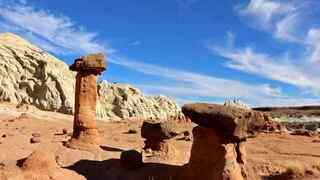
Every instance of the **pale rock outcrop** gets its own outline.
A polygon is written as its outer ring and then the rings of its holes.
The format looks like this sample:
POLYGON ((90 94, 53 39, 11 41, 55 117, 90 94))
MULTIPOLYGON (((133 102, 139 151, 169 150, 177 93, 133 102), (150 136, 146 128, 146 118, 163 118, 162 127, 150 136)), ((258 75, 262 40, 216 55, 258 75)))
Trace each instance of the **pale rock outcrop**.
MULTIPOLYGON (((57 59, 53 56, 20 37, 11 33, 0 34, 0 101, 10 102, 14 104, 30 104, 35 106, 40 109, 50 111, 58 111, 63 113, 70 114, 74 112, 75 75, 63 61, 57 59)), ((125 118, 160 118, 164 119, 171 118, 178 118, 183 119, 183 115, 179 106, 172 100, 164 96, 147 97, 143 95, 141 91, 129 85, 124 84, 110 83, 104 81, 98 85, 98 99, 96 113, 99 120, 119 120, 125 118)))
POLYGON ((248 110, 251 110, 251 107, 245 103, 238 99, 227 99, 224 104, 224 106, 230 107, 234 107, 248 110))
POLYGON ((74 103, 74 98, 72 98, 74 91, 74 73, 72 73, 64 62, 60 61, 51 55, 18 36, 10 33, 5 33, 0 35, 0 101, 5 101, 17 104, 22 103, 31 104, 43 110, 58 111, 65 113, 72 113, 72 107, 74 103))
POLYGON ((99 100, 97 106, 97 115, 99 119, 103 117, 113 119, 120 119, 134 118, 147 119, 151 118, 158 119, 183 119, 183 115, 179 106, 171 99, 167 97, 163 96, 146 96, 138 89, 134 87, 127 84, 109 83, 106 81, 102 81, 98 86, 99 100))

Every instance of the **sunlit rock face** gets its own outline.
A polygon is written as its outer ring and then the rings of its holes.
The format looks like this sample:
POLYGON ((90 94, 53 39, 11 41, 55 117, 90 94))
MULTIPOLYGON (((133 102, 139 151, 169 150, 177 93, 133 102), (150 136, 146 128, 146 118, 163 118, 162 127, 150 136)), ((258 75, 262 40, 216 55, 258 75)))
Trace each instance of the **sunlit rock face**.
POLYGON ((131 118, 150 119, 148 118, 161 119, 181 119, 184 117, 179 106, 171 99, 165 96, 146 96, 138 89, 134 87, 127 84, 111 83, 106 82, 108 81, 102 81, 98 86, 98 90, 99 98, 97 106, 97 114, 98 118, 107 118, 117 120, 115 119, 125 118, 123 119, 131 118))
POLYGON ((43 110, 54 111, 59 111, 65 113, 71 114, 73 110, 74 98, 74 74, 70 71, 65 63, 59 60, 23 39, 11 33, 5 33, 0 35, 0 100, 17 104, 22 103, 31 104, 43 110))

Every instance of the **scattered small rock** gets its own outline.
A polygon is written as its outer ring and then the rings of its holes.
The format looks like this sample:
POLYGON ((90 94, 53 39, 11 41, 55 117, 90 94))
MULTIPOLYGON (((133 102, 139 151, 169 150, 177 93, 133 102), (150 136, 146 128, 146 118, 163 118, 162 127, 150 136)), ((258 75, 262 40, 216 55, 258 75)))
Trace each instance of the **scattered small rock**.
POLYGON ((129 150, 121 153, 121 164, 124 168, 132 170, 133 169, 137 169, 141 167, 142 167, 143 163, 142 158, 142 154, 139 152, 135 150, 129 150))
POLYGON ((137 134, 138 133, 137 130, 133 129, 129 129, 127 133, 130 134, 137 134))
POLYGON ((32 136, 35 137, 41 137, 41 134, 39 133, 32 133, 32 136))
POLYGON ((150 154, 152 154, 152 149, 150 148, 146 148, 145 151, 145 153, 150 154))
POLYGON ((5 166, 5 164, 1 162, 0 163, 0 169, 3 169, 5 166))
POLYGON ((32 144, 36 143, 40 143, 41 141, 39 137, 32 137, 30 140, 31 145, 32 144))
POLYGON ((64 135, 68 134, 68 130, 67 129, 63 129, 62 132, 64 135))
POLYGON ((183 134, 184 137, 182 138, 186 141, 191 141, 192 140, 191 133, 188 131, 184 131, 183 134))
POLYGON ((3 133, 2 138, 6 138, 7 136, 8 135, 4 134, 3 133))
POLYGON ((311 141, 314 143, 320 143, 320 140, 319 139, 315 139, 311 141))
POLYGON ((185 137, 188 136, 190 136, 190 132, 188 131, 184 131, 183 134, 185 137))

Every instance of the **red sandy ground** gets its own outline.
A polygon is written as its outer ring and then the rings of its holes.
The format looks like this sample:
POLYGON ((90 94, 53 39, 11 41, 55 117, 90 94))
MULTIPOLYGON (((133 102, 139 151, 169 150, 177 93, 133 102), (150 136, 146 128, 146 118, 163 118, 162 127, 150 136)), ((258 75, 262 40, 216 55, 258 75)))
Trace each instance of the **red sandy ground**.
MULTIPOLYGON (((150 174, 155 179, 169 179, 165 176, 188 162, 192 141, 178 140, 183 136, 177 136, 174 142, 179 152, 175 159, 168 161, 161 161, 144 155, 144 162, 148 162, 146 166, 140 170, 125 173, 121 170, 119 159, 121 151, 125 150, 134 149, 141 151, 143 144, 143 140, 140 135, 140 128, 143 121, 135 120, 126 120, 119 122, 98 122, 98 126, 102 141, 102 149, 99 155, 86 152, 73 150, 66 148, 61 144, 71 137, 62 133, 63 128, 72 133, 72 127, 73 117, 57 113, 41 111, 29 106, 18 108, 12 105, 4 104, 0 104, 0 172, 18 169, 16 165, 18 160, 26 157, 37 148, 44 148, 48 149, 56 154, 58 163, 62 166, 75 170, 89 179, 108 179, 112 180, 121 179, 144 179, 146 174, 150 174), (33 133, 40 133, 40 143, 30 144, 30 139, 33 133), (129 129, 133 129, 137 130, 138 134, 130 134, 126 133, 129 129), (26 115, 21 116, 22 112, 26 115)), ((285 171, 289 162, 301 163, 305 165, 307 169, 311 169, 312 165, 316 162, 320 162, 320 137, 295 136, 284 134, 277 134, 261 134, 254 138, 248 139, 247 146, 247 168, 249 175, 249 179, 267 179, 272 174, 285 171)), ((186 130, 191 131, 195 124, 182 123, 177 126, 177 132, 182 132, 186 130)), ((315 170, 315 175, 303 178, 301 179, 320 179, 315 170)))

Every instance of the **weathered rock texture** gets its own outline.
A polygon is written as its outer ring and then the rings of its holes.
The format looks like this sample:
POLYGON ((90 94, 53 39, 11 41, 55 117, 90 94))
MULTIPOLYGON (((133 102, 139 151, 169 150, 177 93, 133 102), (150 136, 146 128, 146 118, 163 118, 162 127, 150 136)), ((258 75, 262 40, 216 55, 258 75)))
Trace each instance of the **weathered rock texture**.
POLYGON ((74 64, 70 66, 70 70, 77 71, 76 80, 75 103, 75 112, 74 119, 73 134, 71 139, 67 146, 73 148, 85 150, 96 149, 99 145, 99 135, 98 131, 96 127, 96 115, 97 89, 97 77, 101 72, 105 70, 105 59, 102 53, 94 55, 85 56, 81 58, 76 60, 74 64))
POLYGON ((238 157, 236 147, 236 143, 226 143, 228 144, 221 143, 222 140, 212 129, 198 126, 193 129, 194 142, 193 142, 190 159, 188 164, 186 166, 186 170, 181 174, 184 174, 182 179, 189 180, 201 179, 202 180, 243 180, 241 165, 237 160, 238 157))
MULTIPOLYGON (((63 62, 18 36, 10 33, 0 34, 0 101, 10 102, 16 104, 24 103, 33 105, 43 110, 54 111, 70 114, 74 112, 75 74, 69 70, 67 65, 63 62)), ((105 120, 119 120, 123 118, 160 118, 164 119, 171 118, 184 118, 179 106, 172 99, 162 96, 148 97, 143 95, 139 90, 129 85, 124 84, 108 83, 104 81, 98 85, 98 102, 96 111, 98 119, 105 120)))
POLYGON ((134 87, 127 84, 111 83, 106 82, 108 81, 102 81, 98 86, 99 101, 97 107, 97 117, 104 117, 112 119, 131 118, 150 119, 148 118, 157 119, 184 119, 181 109, 173 100, 165 96, 146 96, 138 89, 134 87))
POLYGON ((248 133, 255 133, 261 129, 265 126, 266 121, 265 117, 263 113, 244 109, 213 104, 204 104, 200 103, 198 104, 191 104, 185 105, 182 109, 183 113, 194 122, 201 126, 211 128, 218 134, 222 137, 226 137, 232 141, 239 141, 246 138, 248 135, 248 133))
POLYGON ((58 111, 65 113, 71 113, 74 102, 72 97, 74 93, 74 74, 70 72, 66 64, 23 39, 11 33, 0 34, 0 101, 8 101, 17 104, 22 103, 31 104, 43 110, 58 111))
POLYGON ((262 129, 265 125, 265 117, 262 113, 234 107, 221 105, 209 104, 187 104, 182 109, 183 113, 194 122, 200 126, 193 128, 194 143, 192 147, 190 160, 188 165, 186 165, 186 173, 183 175, 184 179, 200 179, 207 180, 211 179, 224 180, 241 180, 246 177, 245 162, 245 158, 246 154, 245 149, 245 142, 248 135, 262 129))

